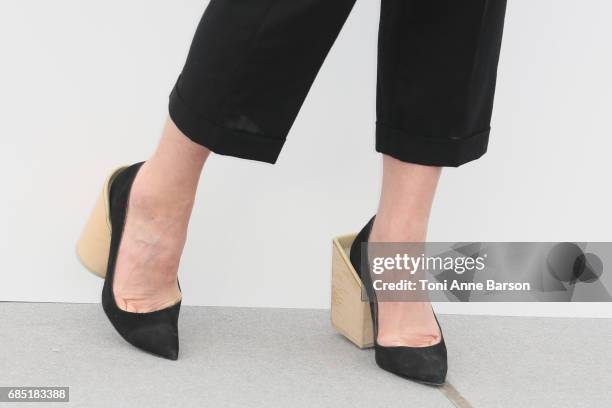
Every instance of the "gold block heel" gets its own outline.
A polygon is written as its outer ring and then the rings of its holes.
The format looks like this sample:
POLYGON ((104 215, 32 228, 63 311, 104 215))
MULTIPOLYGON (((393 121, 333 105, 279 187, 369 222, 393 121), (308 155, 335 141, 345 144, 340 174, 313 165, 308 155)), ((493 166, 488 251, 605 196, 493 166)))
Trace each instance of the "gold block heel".
POLYGON ((104 278, 106 274, 111 238, 111 224, 109 216, 110 212, 109 205, 109 196, 110 186, 115 177, 126 167, 119 167, 112 172, 106 179, 104 183, 103 188, 97 199, 94 207, 76 245, 76 251, 79 261, 90 271, 99 277, 104 278))
POLYGON ((374 346, 372 320, 368 301, 362 301, 362 283, 349 258, 350 247, 357 235, 353 234, 335 238, 333 241, 331 319, 332 324, 335 329, 360 348, 368 348, 374 346))

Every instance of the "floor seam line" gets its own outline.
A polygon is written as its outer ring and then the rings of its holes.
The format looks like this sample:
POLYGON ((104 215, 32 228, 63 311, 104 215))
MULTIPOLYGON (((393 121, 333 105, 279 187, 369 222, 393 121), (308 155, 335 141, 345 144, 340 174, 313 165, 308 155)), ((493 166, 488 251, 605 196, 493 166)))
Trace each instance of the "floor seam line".
POLYGON ((445 384, 439 387, 440 392, 457 408, 474 408, 470 403, 448 380, 445 384))

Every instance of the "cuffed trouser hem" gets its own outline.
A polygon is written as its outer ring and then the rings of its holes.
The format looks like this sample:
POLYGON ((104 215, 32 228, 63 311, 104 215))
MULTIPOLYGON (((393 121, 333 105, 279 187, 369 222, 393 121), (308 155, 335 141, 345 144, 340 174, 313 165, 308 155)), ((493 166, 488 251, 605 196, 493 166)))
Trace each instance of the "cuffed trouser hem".
POLYGON ((425 137, 409 134, 405 131, 399 130, 377 122, 376 129, 376 150, 381 153, 386 154, 404 162, 441 167, 456 167, 479 158, 486 153, 490 129, 481 132, 465 138, 441 138, 425 137))
POLYGON ((175 86, 169 98, 169 113, 170 117, 179 130, 194 142, 199 144, 218 154, 232 156, 240 158, 270 163, 275 163, 286 140, 268 138, 260 135, 233 129, 216 124, 194 113, 180 96, 175 86))

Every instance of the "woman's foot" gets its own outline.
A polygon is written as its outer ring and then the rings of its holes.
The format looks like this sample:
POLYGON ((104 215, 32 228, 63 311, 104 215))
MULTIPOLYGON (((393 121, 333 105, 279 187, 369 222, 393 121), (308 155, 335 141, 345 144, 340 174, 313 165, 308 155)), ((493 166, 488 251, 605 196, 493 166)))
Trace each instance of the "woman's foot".
MULTIPOLYGON (((430 302, 403 301, 405 302, 378 302, 378 316, 379 322, 377 342, 381 345, 389 347, 396 346, 425 347, 435 345, 441 341, 441 334, 433 313, 430 302)), ((425 232, 416 232, 421 228, 417 226, 407 227, 405 231, 400 233, 381 228, 377 222, 377 216, 370 238, 370 242, 425 242, 425 232)))
POLYGON ((209 151, 185 137, 169 119, 158 147, 152 157, 143 164, 136 177, 130 193, 128 211, 116 265, 113 285, 115 300, 119 308, 125 311, 143 313, 163 309, 176 303, 182 298, 177 283, 177 276, 180 259, 185 243, 189 220, 193 206, 199 177, 209 151))
MULTIPOLYGON (((369 238, 369 242, 425 242, 429 215, 441 169, 437 167, 424 166, 406 163, 385 155, 383 161, 383 186, 379 209, 369 238)), ((432 309, 430 302, 406 302, 378 302, 378 316, 379 322, 377 342, 382 346, 425 347, 435 345, 441 341, 441 334, 432 309)))

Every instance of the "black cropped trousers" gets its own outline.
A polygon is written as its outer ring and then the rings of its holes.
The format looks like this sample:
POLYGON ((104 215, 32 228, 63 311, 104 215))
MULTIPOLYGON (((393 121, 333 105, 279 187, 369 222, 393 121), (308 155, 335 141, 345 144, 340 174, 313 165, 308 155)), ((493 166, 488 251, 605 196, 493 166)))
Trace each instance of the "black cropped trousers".
MULTIPOLYGON (((272 163, 276 161, 291 127, 320 68, 350 12, 356 0, 211 0, 198 27, 184 67, 170 96, 169 113, 176 126, 192 140, 219 154, 272 163)), ((436 166, 457 166, 478 158, 486 152, 490 130, 490 124, 506 5, 506 0, 381 0, 381 10, 378 55, 376 150, 405 162, 436 166)))

